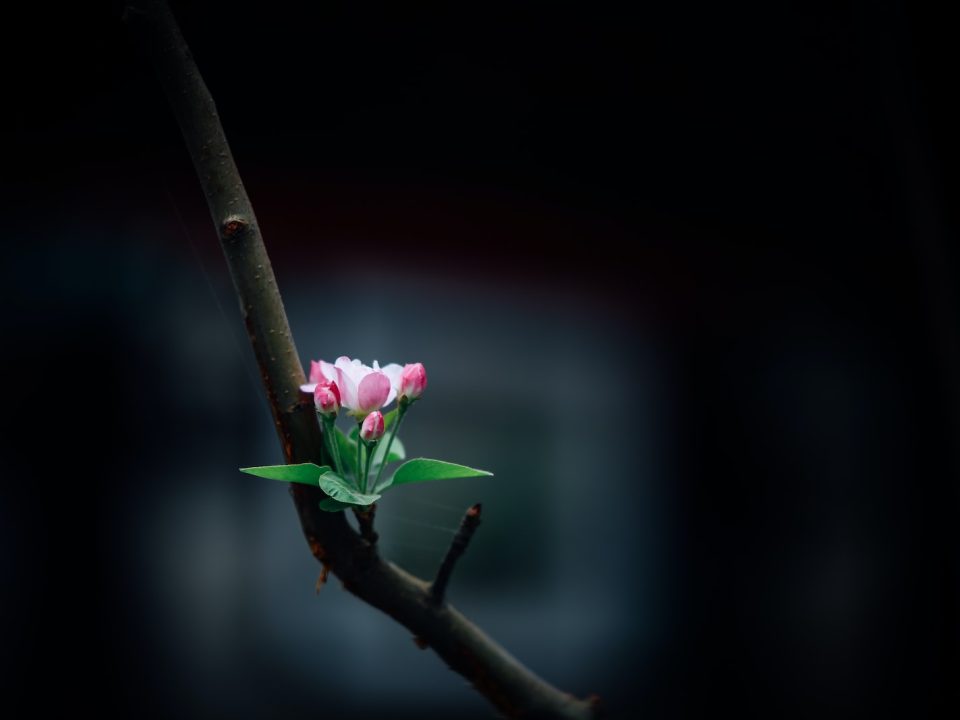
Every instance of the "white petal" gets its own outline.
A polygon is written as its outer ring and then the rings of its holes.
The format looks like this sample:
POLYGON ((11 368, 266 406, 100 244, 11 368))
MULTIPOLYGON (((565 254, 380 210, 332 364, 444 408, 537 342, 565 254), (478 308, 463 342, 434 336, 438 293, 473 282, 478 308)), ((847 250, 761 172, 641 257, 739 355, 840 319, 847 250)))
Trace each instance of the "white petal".
POLYGON ((357 385, 343 368, 338 368, 338 376, 337 385, 340 392, 342 406, 352 410, 357 408, 357 385))
POLYGON ((391 363, 380 369, 389 379, 394 390, 399 390, 401 375, 404 367, 395 363, 391 363))
POLYGON ((336 382, 337 378, 336 366, 321 359, 320 363, 322 375, 329 381, 336 382))
POLYGON ((336 369, 343 372, 356 386, 367 373, 362 371, 362 363, 358 360, 352 360, 346 356, 342 356, 336 360, 335 365, 336 369))

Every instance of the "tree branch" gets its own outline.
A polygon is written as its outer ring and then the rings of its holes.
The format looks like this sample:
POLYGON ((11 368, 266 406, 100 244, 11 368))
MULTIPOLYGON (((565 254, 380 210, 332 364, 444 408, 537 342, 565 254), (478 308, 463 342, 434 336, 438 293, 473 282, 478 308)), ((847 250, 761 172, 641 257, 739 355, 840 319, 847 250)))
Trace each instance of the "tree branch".
MULTIPOLYGON (((151 61, 178 122, 204 192, 225 255, 287 463, 325 461, 321 433, 311 401, 300 394, 299 386, 305 380, 276 282, 253 209, 240 178, 211 97, 170 10, 162 0, 131 0, 123 15, 133 35, 151 61)), ((366 541, 349 527, 344 514, 320 511, 318 502, 326 496, 319 489, 293 483, 290 489, 306 539, 315 558, 340 578, 346 589, 407 627, 422 645, 432 647, 452 669, 464 676, 504 714, 519 718, 589 718, 595 715, 595 704, 561 692, 530 671, 449 605, 436 605, 428 584, 379 557, 375 544, 366 541)))
POLYGON ((378 542, 378 534, 374 528, 374 523, 376 511, 376 502, 364 510, 356 510, 355 513, 361 533, 361 537, 373 546, 378 542))
POLYGON ((481 522, 481 504, 477 503, 469 508, 466 512, 446 554, 439 568, 435 579, 431 585, 431 594, 433 602, 438 605, 443 604, 446 587, 456 563, 466 550, 476 530, 481 522))

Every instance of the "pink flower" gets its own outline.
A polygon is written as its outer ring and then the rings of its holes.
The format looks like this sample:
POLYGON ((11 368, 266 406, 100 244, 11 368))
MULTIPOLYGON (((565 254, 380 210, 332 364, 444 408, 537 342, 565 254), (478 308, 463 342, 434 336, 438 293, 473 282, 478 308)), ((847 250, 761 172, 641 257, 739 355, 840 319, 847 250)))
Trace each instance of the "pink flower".
POLYGON ((337 384, 333 382, 323 379, 317 383, 314 392, 314 400, 317 410, 322 414, 328 416, 334 416, 339 412, 341 405, 341 396, 337 384))
POLYGON ((402 399, 415 400, 421 396, 427 385, 427 378, 424 366, 420 363, 414 363, 405 365, 401 372, 399 380, 399 386, 397 390, 398 397, 402 399))
POLYGON ((383 414, 378 411, 374 411, 367 415, 363 422, 359 433, 361 438, 365 441, 370 442, 378 440, 383 436, 385 429, 383 414))
POLYGON ((361 417, 390 403, 396 396, 396 389, 391 377, 399 377, 402 367, 394 363, 381 368, 375 360, 372 368, 362 364, 360 360, 342 356, 333 364, 322 361, 311 361, 310 383, 300 386, 303 392, 314 392, 319 383, 324 380, 335 383, 339 389, 341 405, 352 415, 361 417))

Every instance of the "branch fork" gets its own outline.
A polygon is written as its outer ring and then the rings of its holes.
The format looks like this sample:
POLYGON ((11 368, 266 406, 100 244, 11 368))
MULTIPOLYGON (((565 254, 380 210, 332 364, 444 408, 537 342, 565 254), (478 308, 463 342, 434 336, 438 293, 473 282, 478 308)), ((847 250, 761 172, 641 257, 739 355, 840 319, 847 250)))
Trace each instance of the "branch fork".
POLYGON ((477 503, 469 508, 466 512, 446 554, 430 587, 430 594, 432 602, 436 605, 443 605, 446 588, 455 565, 466 550, 474 534, 481 523, 481 504, 477 503))

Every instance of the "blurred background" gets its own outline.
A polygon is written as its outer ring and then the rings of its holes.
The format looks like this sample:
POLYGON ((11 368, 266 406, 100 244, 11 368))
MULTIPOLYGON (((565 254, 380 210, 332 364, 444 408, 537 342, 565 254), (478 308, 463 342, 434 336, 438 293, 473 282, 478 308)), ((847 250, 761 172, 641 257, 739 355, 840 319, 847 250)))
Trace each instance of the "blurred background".
MULTIPOLYGON (((576 695, 600 694, 611 717, 700 717, 727 709, 743 717, 957 716, 960 706, 958 491, 957 113, 950 103, 957 52, 949 22, 921 5, 885 0, 872 3, 644 4, 629 16, 611 8, 566 4, 173 4, 219 110, 265 236, 303 361, 346 355, 384 362, 425 362, 431 386, 403 428, 408 452, 491 469, 496 477, 412 486, 388 495, 377 513, 384 555, 423 577, 432 576, 465 507, 482 500, 485 521, 452 579, 450 600, 543 677, 576 695)), ((39 714, 59 705, 141 717, 491 717, 487 704, 401 627, 331 583, 315 595, 317 573, 284 487, 237 473, 237 467, 282 461, 258 376, 198 183, 159 87, 119 21, 122 3, 63 8, 22 4, 6 18, 3 178, 3 481, 0 487, 0 654, 3 703, 39 714)))

